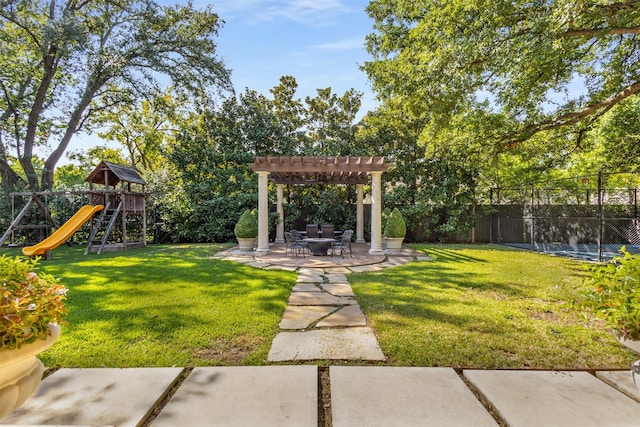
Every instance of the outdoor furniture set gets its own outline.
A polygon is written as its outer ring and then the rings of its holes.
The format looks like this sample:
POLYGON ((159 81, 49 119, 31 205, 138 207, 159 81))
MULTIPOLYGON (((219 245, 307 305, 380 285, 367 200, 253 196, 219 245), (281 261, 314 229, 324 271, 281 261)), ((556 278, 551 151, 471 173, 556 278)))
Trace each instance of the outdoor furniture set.
POLYGON ((351 257, 351 241, 353 234, 353 230, 347 230, 341 233, 335 231, 334 226, 325 224, 319 227, 315 224, 308 224, 305 231, 292 230, 289 232, 285 232, 285 255, 290 252, 293 257, 302 254, 304 258, 306 253, 317 256, 326 256, 330 251, 332 256, 338 253, 342 258, 347 248, 351 257))

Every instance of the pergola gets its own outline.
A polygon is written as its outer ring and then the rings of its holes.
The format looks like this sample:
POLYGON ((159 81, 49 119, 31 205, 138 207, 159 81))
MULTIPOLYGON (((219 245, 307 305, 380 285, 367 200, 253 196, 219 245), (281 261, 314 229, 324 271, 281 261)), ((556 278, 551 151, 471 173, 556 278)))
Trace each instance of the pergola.
POLYGON ((257 254, 268 254, 268 179, 277 185, 277 209, 280 219, 276 232, 276 243, 284 243, 284 228, 283 185, 336 184, 355 184, 357 188, 356 243, 365 243, 364 234, 363 185, 371 181, 372 192, 371 197, 371 245, 369 254, 383 254, 381 222, 382 203, 381 174, 390 167, 384 157, 370 157, 358 156, 336 157, 270 156, 266 157, 254 157, 254 163, 249 165, 259 176, 259 195, 258 200, 259 228, 257 254))

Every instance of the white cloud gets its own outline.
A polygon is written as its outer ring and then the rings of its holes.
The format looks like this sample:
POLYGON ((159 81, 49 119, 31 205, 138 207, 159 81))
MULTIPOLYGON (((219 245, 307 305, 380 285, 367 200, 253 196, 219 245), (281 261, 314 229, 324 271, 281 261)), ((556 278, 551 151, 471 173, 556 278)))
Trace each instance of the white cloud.
POLYGON ((232 16, 237 19, 242 18, 255 25, 259 23, 285 20, 316 27, 332 25, 336 23, 335 15, 339 14, 358 11, 353 7, 349 5, 349 0, 218 0, 213 3, 213 9, 224 19, 232 16))
POLYGON ((335 42, 319 44, 312 47, 323 50, 340 51, 344 51, 356 49, 363 49, 364 44, 365 40, 363 35, 363 37, 359 37, 346 39, 335 42))

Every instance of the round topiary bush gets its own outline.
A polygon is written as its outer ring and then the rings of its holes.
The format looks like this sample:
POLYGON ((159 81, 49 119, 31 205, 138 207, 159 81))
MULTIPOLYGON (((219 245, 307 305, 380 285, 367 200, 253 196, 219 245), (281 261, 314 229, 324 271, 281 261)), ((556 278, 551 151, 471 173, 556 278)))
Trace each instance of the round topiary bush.
POLYGON ((391 210, 387 207, 382 211, 381 218, 381 228, 383 233, 384 233, 386 228, 386 224, 388 219, 391 214, 391 210))
POLYGON ((248 208, 240 217, 234 229, 234 232, 237 238, 254 238, 258 236, 258 221, 257 214, 252 213, 248 208))
POLYGON ((388 217, 384 231, 385 236, 389 238, 404 238, 406 234, 406 224, 402 215, 398 208, 395 208, 392 212, 390 216, 388 217))

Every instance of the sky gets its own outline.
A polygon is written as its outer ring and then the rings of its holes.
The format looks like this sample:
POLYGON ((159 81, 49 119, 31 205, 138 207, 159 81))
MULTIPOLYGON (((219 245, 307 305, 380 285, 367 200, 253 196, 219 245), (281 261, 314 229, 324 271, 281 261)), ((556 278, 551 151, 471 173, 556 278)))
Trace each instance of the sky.
POLYGON ((366 75, 359 67, 370 58, 365 49, 365 36, 372 32, 373 21, 364 12, 369 0, 199 0, 195 6, 212 4, 215 12, 225 21, 218 38, 218 51, 232 73, 232 80, 237 92, 243 92, 245 86, 270 97, 269 89, 279 84, 280 76, 289 75, 294 76, 298 84, 298 97, 315 96, 318 88, 331 87, 333 92, 339 95, 352 88, 364 93, 362 115, 377 105, 371 92, 366 75))
MULTIPOLYGON (((316 89, 331 87, 333 93, 339 96, 351 88, 363 93, 362 105, 358 118, 376 108, 377 104, 366 75, 359 67, 371 59, 365 48, 365 36, 373 31, 373 22, 364 11, 370 0, 194 0, 194 6, 200 9, 210 5, 224 22, 216 39, 218 56, 231 71, 231 77, 236 93, 243 93, 246 87, 271 98, 270 89, 279 84, 280 76, 292 75, 298 83, 296 98, 303 100, 307 96, 313 97, 317 95, 316 89)), ((105 144, 95 134, 75 136, 67 152, 105 144)))

